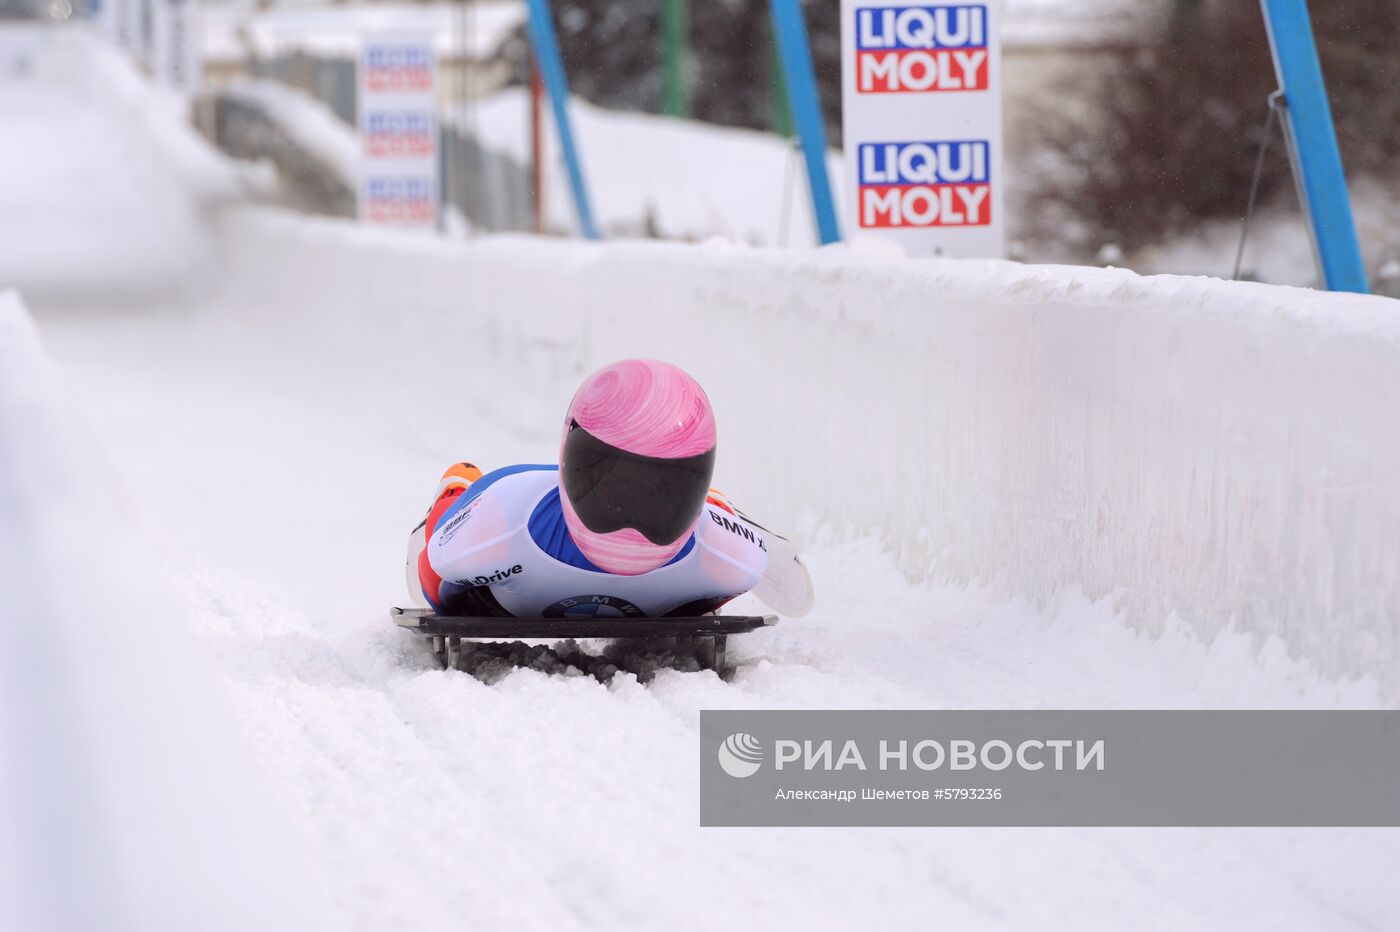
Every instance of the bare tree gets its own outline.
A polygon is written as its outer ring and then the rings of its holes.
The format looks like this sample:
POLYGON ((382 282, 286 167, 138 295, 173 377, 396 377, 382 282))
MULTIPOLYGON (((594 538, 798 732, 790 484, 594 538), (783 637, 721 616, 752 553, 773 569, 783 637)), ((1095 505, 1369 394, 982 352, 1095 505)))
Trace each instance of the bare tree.
MULTIPOLYGON (((1110 241, 1132 250, 1211 219, 1240 216, 1245 204, 1266 115, 1266 100, 1276 85, 1264 21, 1258 3, 1244 0, 1173 0, 1142 11, 1140 3, 1124 2, 1121 15, 1135 18, 1133 37, 1086 67, 1065 91, 1088 102, 1077 113, 1044 120, 1034 135, 1053 158, 1034 198, 1041 236, 1069 234, 1084 251, 1110 241)), ((1400 177, 1400 0, 1329 0, 1310 4, 1344 160, 1351 176, 1400 177)), ((1261 196, 1266 199, 1290 185, 1283 145, 1277 144, 1262 181, 1261 196)))

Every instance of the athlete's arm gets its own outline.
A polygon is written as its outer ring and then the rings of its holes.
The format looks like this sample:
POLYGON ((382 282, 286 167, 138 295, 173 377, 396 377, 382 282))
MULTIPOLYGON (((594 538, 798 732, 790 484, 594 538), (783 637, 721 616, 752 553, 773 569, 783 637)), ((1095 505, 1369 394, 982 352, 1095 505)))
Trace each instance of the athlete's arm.
MULTIPOLYGON (((767 559, 761 579, 751 590, 765 604, 777 612, 792 617, 800 617, 810 612, 815 600, 814 587, 808 570, 790 541, 766 528, 735 507, 720 493, 712 489, 708 502, 718 508, 722 508, 759 535, 767 559)), ((725 516, 718 515, 720 522, 726 521, 725 516)))
POLYGON ((503 535, 508 535, 511 529, 505 527, 490 489, 448 511, 438 523, 429 539, 425 553, 431 570, 444 581, 459 584, 468 584, 482 572, 503 535))

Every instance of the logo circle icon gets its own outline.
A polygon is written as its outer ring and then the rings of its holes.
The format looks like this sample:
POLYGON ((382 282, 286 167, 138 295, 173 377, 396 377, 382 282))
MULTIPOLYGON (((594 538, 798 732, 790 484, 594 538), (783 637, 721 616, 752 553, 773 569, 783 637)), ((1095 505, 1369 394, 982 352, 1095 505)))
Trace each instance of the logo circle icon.
POLYGON ((742 779, 751 776, 760 768, 763 758, 762 746, 758 739, 748 733, 735 733, 726 738, 719 747, 718 758, 721 767, 729 776, 742 779))
POLYGON ((632 603, 614 596, 602 595, 581 595, 559 601, 547 607, 541 614, 545 617, 591 617, 606 618, 637 617, 643 614, 642 610, 632 603))

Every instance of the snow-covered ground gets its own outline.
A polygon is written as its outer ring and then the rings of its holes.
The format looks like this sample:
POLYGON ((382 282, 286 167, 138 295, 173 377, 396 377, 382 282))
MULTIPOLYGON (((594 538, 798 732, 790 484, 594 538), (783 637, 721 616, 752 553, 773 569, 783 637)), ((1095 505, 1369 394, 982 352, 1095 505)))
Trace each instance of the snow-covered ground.
MULTIPOLYGON (((599 228, 607 235, 695 240, 721 236, 758 245, 810 246, 817 242, 804 165, 798 150, 772 133, 719 127, 647 114, 610 111, 574 98, 570 110, 599 228)), ((512 156, 520 165, 530 165, 529 102, 525 89, 511 88, 460 114, 457 120, 471 127, 485 146, 512 156)), ((571 231, 577 228, 572 199, 553 126, 547 112, 544 140, 547 224, 551 230, 571 231)), ((827 160, 830 179, 842 178, 841 156, 834 151, 827 160)), ((842 192, 835 190, 838 212, 842 192)))
MULTIPOLYGON (((1318 281, 1317 265, 1307 229, 1297 207, 1296 198, 1291 187, 1258 213, 1252 223, 1241 267, 1242 277, 1269 283, 1315 287, 1318 281)), ((1134 269, 1146 273, 1203 274, 1228 278, 1232 273, 1241 231, 1240 221, 1215 221, 1190 234, 1140 250, 1126 259, 1134 269)), ((1362 178, 1351 183, 1353 209, 1365 265, 1371 273, 1378 291, 1385 288, 1383 268, 1400 260, 1400 193, 1393 186, 1362 178)))
MULTIPOLYGON (((402 598, 402 544, 446 464, 467 455, 485 466, 550 457, 562 409, 580 375, 573 352, 536 319, 511 332, 453 292, 420 302, 389 276, 339 304, 334 281, 294 252, 266 256, 253 248, 260 222, 232 223, 210 253, 260 257, 263 267, 209 265, 197 299, 176 290, 166 256, 179 235, 126 242, 150 299, 116 308, 102 274, 115 246, 83 239, 87 218, 74 207, 43 249, 82 244, 58 297, 31 298, 41 350, 17 298, 0 298, 0 535, 7 644, 45 653, 47 697, 73 698, 78 713, 48 701, 0 718, 0 910, 47 907, 71 892, 73 864, 62 857, 90 825, 110 825, 119 843, 84 846, 78 865, 108 896, 43 927, 172 929, 201 928, 459 929, 464 928, 952 927, 1305 929, 1386 928, 1400 911, 1400 835, 1392 830, 699 830, 696 746, 700 708, 1376 707, 1374 683, 1325 681, 1286 656, 1280 643, 1227 632, 1207 643, 1175 623, 1156 637, 1130 631, 1110 605, 1066 590, 1044 606, 989 588, 909 582, 878 543, 811 527, 805 541, 821 599, 814 615, 734 642, 735 680, 664 670, 646 686, 624 673, 609 683, 517 670, 493 685, 434 668, 422 645, 388 625, 384 609, 402 598), (170 777, 144 785, 132 776, 146 766, 170 777), (24 791, 46 781, 59 789, 38 799, 24 791), (33 624, 45 604, 58 622, 33 624)), ((49 174, 0 177, 0 248, 39 248, 9 208, 123 187, 194 213, 203 188, 106 154, 169 136, 181 151, 197 144, 173 122, 106 121, 91 146, 67 147, 97 120, 110 95, 85 69, 97 66, 64 44, 34 52, 50 81, 0 80, 7 144, 50 166, 49 174)), ((433 252, 469 257, 468 247, 383 239, 381 259, 433 252)), ((0 708, 20 710, 27 682, 8 665, 0 708)), ((308 233, 326 251, 353 234, 328 223, 308 233)), ((7 266, 2 279, 29 288, 29 269, 7 266)), ((823 470, 827 463, 773 464, 773 469, 823 470)), ((759 338, 756 319, 730 339, 759 338)), ((844 495, 852 477, 831 477, 844 495)))
POLYGON ((198 279, 210 259, 207 210, 237 195, 238 171, 180 128, 183 101, 150 88, 116 56, 99 54, 95 42, 76 41, 68 30, 11 24, 0 33, 0 78, 6 85, 0 112, 0 182, 5 198, 0 220, 8 234, 0 258, 0 285, 23 282, 29 291, 60 292, 80 281, 126 292, 155 280, 198 279))
POLYGON ((228 83, 219 89, 221 95, 259 110, 271 121, 285 130, 298 145, 348 187, 357 188, 362 167, 361 141, 355 128, 347 124, 324 104, 302 91, 284 84, 264 79, 244 79, 228 83))

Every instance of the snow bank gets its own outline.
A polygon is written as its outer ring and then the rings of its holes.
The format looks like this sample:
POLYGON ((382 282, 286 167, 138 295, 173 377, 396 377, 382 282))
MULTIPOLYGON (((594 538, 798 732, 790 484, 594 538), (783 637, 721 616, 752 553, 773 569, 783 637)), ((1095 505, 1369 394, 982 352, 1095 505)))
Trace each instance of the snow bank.
POLYGON ((182 99, 151 88, 123 56, 106 44, 76 29, 28 29, 9 27, 0 57, 0 219, 0 286, 22 286, 28 295, 94 291, 148 291, 191 281, 205 271, 212 251, 205 214, 212 206, 238 195, 237 173, 185 124, 182 99))
MULTIPOLYGON (((1187 628, 1209 638, 1226 629, 1279 637, 1332 677, 1373 673, 1394 696, 1400 647, 1400 441, 1393 400, 1400 395, 1400 305, 1389 300, 1211 280, 993 262, 897 261, 840 252, 769 253, 730 245, 584 244, 499 238, 465 248, 322 223, 251 215, 240 220, 238 267, 268 290, 268 305, 291 300, 322 308, 327 331, 368 315, 403 315, 457 348, 431 364, 468 377, 474 354, 547 353, 570 379, 609 358, 637 354, 663 356, 695 371, 718 405, 723 442, 720 478, 735 499, 778 526, 878 534, 911 577, 990 581, 1039 600, 1076 585, 1092 600, 1112 594, 1126 619, 1154 633, 1176 614, 1187 628)), ((498 386, 491 393, 506 405, 515 386, 498 386)))
POLYGON ((270 815, 253 801, 258 790, 239 758, 232 720, 210 692, 208 668, 174 619, 173 605, 150 580, 153 569, 123 508, 121 485, 89 442, 25 310, 14 292, 0 292, 0 604, 5 607, 0 623, 0 927, 10 929, 323 928, 303 914, 316 912, 316 891, 283 846, 294 838, 273 837, 270 815))
MULTIPOLYGON (((1268 283, 1312 287, 1318 282, 1318 271, 1309 233, 1295 202, 1285 201, 1260 210, 1252 221, 1242 267, 1243 277, 1268 283)), ((1240 237, 1239 220, 1205 222, 1190 233, 1139 249, 1128 257, 1128 265, 1144 273, 1231 275, 1240 237)), ((1380 292, 1385 286, 1385 266, 1400 257, 1400 191, 1369 178, 1356 178, 1350 182, 1351 199, 1365 266, 1373 277, 1373 291, 1380 292)))
POLYGON ((357 186, 361 168, 361 145, 355 129, 342 121, 325 105, 299 89, 273 81, 261 79, 247 79, 228 83, 218 90, 221 95, 257 109, 287 132, 290 138, 337 175, 338 179, 353 189, 357 186))
MULTIPOLYGON (((771 133, 722 127, 650 114, 610 111, 574 97, 569 105, 595 215, 605 234, 697 240, 719 235, 758 245, 810 246, 817 243, 804 164, 793 144, 771 133)), ((455 122, 493 149, 529 166, 529 99, 524 89, 514 87, 462 111, 455 122)), ((576 229, 573 203, 553 123, 546 106, 545 157, 547 168, 545 180, 547 222, 550 230, 568 231, 576 229)), ((833 150, 827 161, 840 211, 841 155, 833 150)))

